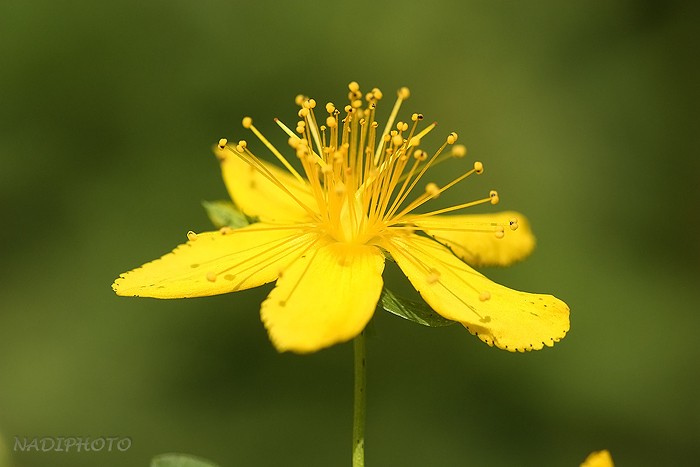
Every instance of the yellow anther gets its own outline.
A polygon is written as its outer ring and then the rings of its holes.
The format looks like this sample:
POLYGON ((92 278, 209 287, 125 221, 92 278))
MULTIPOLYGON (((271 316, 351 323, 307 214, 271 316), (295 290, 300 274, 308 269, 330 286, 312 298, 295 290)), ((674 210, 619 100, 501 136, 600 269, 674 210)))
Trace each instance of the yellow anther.
POLYGON ((344 184, 341 182, 339 182, 335 185, 334 190, 335 194, 339 196, 341 196, 346 193, 346 188, 344 184))
POLYGON ((505 234, 503 226, 502 226, 499 225, 494 228, 494 233, 496 237, 496 238, 500 239, 504 237, 505 234))
POLYGON ((402 136, 400 135, 394 135, 392 138, 392 144, 395 146, 399 146, 403 144, 404 140, 402 136))
POLYGON ((227 139, 223 138, 219 140, 218 144, 219 148, 223 150, 226 147, 227 143, 227 139))
POLYGON ((371 126, 376 129, 379 125, 378 122, 374 121, 375 122, 372 122, 371 126))
POLYGON ((411 120, 415 122, 419 119, 419 114, 417 113, 413 113, 411 117, 411 120))
POLYGON ((329 114, 333 114, 334 113, 336 109, 333 103, 329 102, 326 105, 326 110, 329 114))
POLYGON ((493 205, 498 204, 499 200, 499 196, 496 190, 491 190, 489 194, 491 204, 493 205))
POLYGON ((298 121, 297 124, 298 128, 299 126, 304 127, 306 126, 306 122, 302 120, 298 121))
POLYGON ((331 116, 330 116, 326 118, 326 125, 330 128, 335 128, 337 125, 335 117, 331 116))
POLYGON ((188 231, 187 233, 187 237, 189 241, 193 241, 197 240, 198 236, 197 235, 194 231, 188 231))
POLYGON ((317 104, 315 100, 313 98, 306 101, 305 106, 310 109, 311 109, 315 108, 317 104))
POLYGON ((482 162, 478 161, 477 161, 475 162, 474 163, 474 171, 478 174, 482 174, 484 170, 484 168, 482 162))
POLYGON ((252 118, 248 117, 244 117, 242 121, 242 126, 247 129, 249 129, 252 125, 252 118))
POLYGON ((304 95, 300 94, 295 97, 295 104, 301 107, 306 99, 306 98, 304 95))
POLYGON ((307 108, 303 107, 298 112, 298 116, 302 118, 308 117, 309 111, 307 108))
POLYGON ((431 182, 426 185, 425 190, 428 195, 433 198, 437 198, 439 196, 440 192, 439 187, 433 182, 431 182))
POLYGON ((440 279, 440 272, 434 269, 431 269, 431 270, 428 275, 427 274, 426 280, 429 284, 433 284, 439 281, 440 279))
POLYGON ((296 149, 299 145, 301 140, 299 138, 295 137, 291 137, 288 139, 288 143, 291 148, 296 149))
MULTIPOLYGON (((452 147, 452 151, 451 153, 452 157, 459 158, 465 157, 467 153, 467 149, 466 146, 462 144, 457 144, 459 145, 455 145, 452 147)), ((483 166, 482 169, 483 171, 483 166)))
POLYGON ((373 88, 372 93, 374 97, 375 100, 381 100, 383 96, 383 94, 380 89, 376 88, 373 88))
POLYGON ((425 161, 427 158, 427 154, 425 151, 418 149, 414 151, 413 155, 416 160, 421 161, 425 161))
POLYGON ((228 226, 224 226, 219 229, 219 231, 222 235, 226 235, 232 233, 233 231, 233 229, 232 228, 228 226))
POLYGON ((306 131, 305 130, 303 126, 297 126, 295 130, 297 133, 302 134, 306 131))
POLYGON ((359 85, 356 81, 353 81, 348 84, 348 88, 351 92, 355 93, 359 91, 360 86, 359 85))
POLYGON ((217 278, 217 274, 212 271, 208 271, 206 275, 206 279, 211 282, 215 282, 217 278))
POLYGON ((457 140, 458 136, 456 132, 452 132, 447 138, 447 143, 450 144, 454 144, 457 140))
POLYGON ((511 220, 510 218, 509 225, 510 229, 513 231, 517 230, 518 228, 519 227, 517 218, 512 218, 511 220))
POLYGON ((362 101, 358 99, 357 100, 353 100, 351 104, 353 108, 357 109, 361 107, 362 105, 362 101))
POLYGON ((246 152, 245 151, 247 147, 247 142, 244 140, 240 140, 237 145, 236 148, 236 150, 240 153, 246 152))
POLYGON ((344 107, 344 111, 347 113, 351 113, 353 111, 353 107, 351 105, 347 105, 344 107))
POLYGON ((482 291, 479 296, 479 300, 483 302, 488 300, 491 298, 491 294, 487 291, 482 291))
POLYGON ((398 97, 403 100, 405 100, 409 98, 410 96, 410 91, 408 87, 403 87, 398 90, 398 97))

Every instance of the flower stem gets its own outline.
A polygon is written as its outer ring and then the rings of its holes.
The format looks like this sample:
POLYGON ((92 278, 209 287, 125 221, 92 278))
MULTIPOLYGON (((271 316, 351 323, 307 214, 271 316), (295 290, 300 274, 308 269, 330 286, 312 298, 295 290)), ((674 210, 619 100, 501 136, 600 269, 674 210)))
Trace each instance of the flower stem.
POLYGON ((352 467, 364 467, 364 441, 365 419, 366 395, 366 357, 365 336, 363 331, 354 340, 354 401, 353 424, 353 444, 352 467))

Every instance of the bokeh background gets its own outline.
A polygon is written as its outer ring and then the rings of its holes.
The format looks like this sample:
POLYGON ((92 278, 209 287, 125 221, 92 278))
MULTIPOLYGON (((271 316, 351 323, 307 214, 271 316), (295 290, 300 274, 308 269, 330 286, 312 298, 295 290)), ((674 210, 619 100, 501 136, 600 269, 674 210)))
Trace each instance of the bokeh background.
MULTIPOLYGON (((195 454, 228 466, 323 466, 350 465, 352 346, 348 343, 308 356, 276 354, 259 320, 258 305, 271 287, 206 299, 163 301, 115 297, 109 286, 118 274, 164 253, 185 239, 185 231, 210 228, 199 202, 227 197, 211 147, 220 137, 252 139, 239 125, 246 114, 283 147, 285 139, 271 117, 295 122, 294 96, 301 92, 323 101, 344 102, 348 81, 383 88, 385 116, 395 89, 407 84, 413 92, 405 111, 419 111, 440 122, 437 139, 454 130, 488 171, 448 195, 445 202, 478 198, 484 189, 499 188, 503 208, 525 211, 534 225, 539 247, 529 260, 511 268, 485 270, 487 275, 514 288, 555 294, 571 305, 572 330, 554 349, 516 355, 490 348, 458 327, 426 329, 382 312, 373 320, 369 343, 367 458, 370 466, 576 466, 593 450, 608 448, 619 466, 696 465, 700 454, 699 357, 700 174, 698 124, 697 7, 682 1, 559 2, 549 1, 312 2, 5 0, 0 4, 0 308, 0 466, 146 466, 154 455, 175 450, 195 454), (129 436, 134 442, 128 452, 74 453, 13 453, 14 436, 129 436)), ((439 179, 457 170, 446 164, 439 179)))

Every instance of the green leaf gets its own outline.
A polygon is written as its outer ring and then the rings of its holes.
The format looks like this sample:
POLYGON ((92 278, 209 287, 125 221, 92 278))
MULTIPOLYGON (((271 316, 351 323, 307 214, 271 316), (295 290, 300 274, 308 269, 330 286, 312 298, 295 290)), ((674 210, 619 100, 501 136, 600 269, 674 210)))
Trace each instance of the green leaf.
POLYGON ((217 465, 209 461, 185 454, 171 453, 159 455, 152 459, 150 467, 218 467, 217 465))
POLYGON ((236 229, 250 224, 250 219, 237 208, 231 201, 223 200, 218 200, 216 201, 203 201, 202 204, 206 211, 209 218, 216 228, 229 227, 236 229))
POLYGON ((385 310, 398 316, 421 325, 432 327, 439 327, 453 325, 455 321, 448 320, 431 309, 425 302, 421 301, 412 300, 396 296, 395 294, 388 289, 384 288, 380 300, 381 307, 385 310))

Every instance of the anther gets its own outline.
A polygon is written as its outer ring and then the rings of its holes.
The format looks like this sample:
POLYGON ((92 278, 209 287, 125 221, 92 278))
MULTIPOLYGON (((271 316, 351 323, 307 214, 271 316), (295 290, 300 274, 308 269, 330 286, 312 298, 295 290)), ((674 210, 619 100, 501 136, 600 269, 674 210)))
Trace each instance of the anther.
POLYGON ((410 96, 410 91, 408 87, 403 87, 398 90, 398 97, 403 100, 405 100, 409 98, 410 96))
POLYGON ((458 145, 454 145, 451 153, 452 157, 459 158, 465 157, 467 153, 467 149, 465 145, 460 144, 458 145))
POLYGON ((222 235, 226 235, 232 233, 233 231, 233 229, 232 228, 228 226, 224 226, 219 229, 219 231, 222 235))
POLYGON ((237 145, 236 148, 236 150, 240 153, 244 153, 247 146, 247 142, 244 140, 240 140, 237 145))
POLYGON ((380 89, 376 88, 373 88, 372 93, 374 97, 374 99, 378 101, 382 99, 383 95, 383 94, 380 89))
POLYGON ((218 145, 221 150, 222 150, 226 147, 227 143, 227 139, 223 138, 219 140, 218 145))
POLYGON ((499 197, 497 191, 493 190, 491 190, 489 194, 489 196, 491 200, 491 204, 493 205, 498 204, 499 200, 499 197))
POLYGON ((351 105, 347 105, 344 107, 344 111, 347 113, 349 113, 353 112, 354 109, 353 108, 351 105))
POLYGON ((517 230, 518 228, 519 227, 517 218, 511 218, 509 222, 510 229, 513 231, 517 230))
POLYGON ((475 173, 480 174, 482 174, 484 170, 483 164, 479 161, 475 161, 477 162, 474 162, 474 169, 475 173))
POLYGON ((491 294, 487 291, 482 291, 479 296, 479 300, 483 302, 488 300, 491 298, 491 294))
POLYGON ((457 140, 458 136, 456 132, 451 132, 449 136, 447 138, 447 143, 450 144, 454 144, 457 140))
POLYGON ((242 121, 242 126, 247 129, 249 129, 252 125, 252 118, 248 117, 244 117, 242 121))
POLYGON ((336 109, 333 103, 329 102, 326 105, 326 110, 329 114, 333 114, 336 109))
POLYGON ((197 240, 198 235, 193 231, 188 231, 187 233, 187 237, 189 241, 193 241, 197 240))
POLYGON ((404 140, 402 136, 400 135, 394 135, 392 138, 392 144, 395 146, 399 146, 403 144, 404 140))
POLYGON ((295 97, 295 104, 301 106, 302 106, 306 98, 304 95, 300 94, 295 97))
POLYGON ((212 271, 208 271, 206 275, 206 279, 210 282, 215 282, 217 278, 217 274, 212 271))
POLYGON ((439 187, 433 182, 431 182, 426 185, 425 190, 428 195, 433 198, 437 198, 439 196, 440 192, 439 187))
POLYGON ((351 92, 355 93, 359 91, 359 84, 355 81, 353 81, 348 84, 348 88, 351 92))
POLYGON ((501 225, 495 227, 494 232, 496 238, 501 239, 503 238, 505 234, 503 226, 499 226, 501 225))
POLYGON ((425 161, 427 158, 427 154, 425 151, 418 149, 416 149, 413 154, 414 158, 419 161, 425 161))
POLYGON ((301 108, 298 112, 298 116, 302 118, 304 118, 308 116, 309 112, 310 111, 306 108, 301 108))
POLYGON ((335 118, 333 116, 329 116, 326 120, 326 125, 330 128, 334 128, 337 126, 335 118))
POLYGON ((311 109, 315 108, 317 104, 315 100, 313 98, 306 101, 305 106, 311 109))

